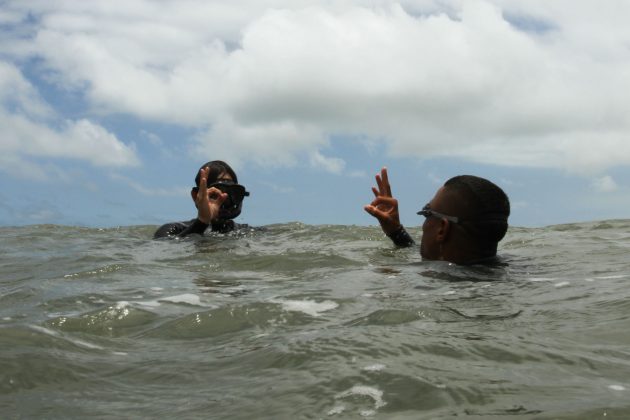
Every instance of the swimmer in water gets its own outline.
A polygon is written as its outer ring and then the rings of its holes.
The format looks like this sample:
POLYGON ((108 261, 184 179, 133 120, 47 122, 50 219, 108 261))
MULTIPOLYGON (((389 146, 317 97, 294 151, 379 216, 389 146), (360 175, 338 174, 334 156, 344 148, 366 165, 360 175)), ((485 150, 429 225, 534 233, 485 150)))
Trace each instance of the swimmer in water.
MULTIPOLYGON (((422 235, 420 247, 421 256, 427 260, 443 260, 458 264, 490 264, 498 261, 496 256, 498 242, 503 238, 507 230, 510 211, 509 199, 502 189, 486 179, 469 175, 461 175, 449 179, 436 193, 432 200, 417 213, 426 218, 422 226, 422 235)), ((406 247, 413 245, 414 241, 399 221, 398 202, 392 195, 387 169, 383 168, 376 176, 377 187, 371 188, 376 198, 368 205, 364 206, 365 211, 377 218, 383 231, 397 246, 406 247)))
POLYGON ((205 163, 199 170, 195 179, 196 186, 191 189, 191 197, 197 209, 197 217, 189 221, 169 223, 162 226, 155 232, 154 238, 171 237, 183 237, 193 233, 203 235, 209 226, 213 232, 225 233, 248 226, 247 225, 237 224, 233 221, 241 212, 243 198, 250 195, 243 186, 238 184, 237 176, 231 167, 225 162, 217 160, 205 163))

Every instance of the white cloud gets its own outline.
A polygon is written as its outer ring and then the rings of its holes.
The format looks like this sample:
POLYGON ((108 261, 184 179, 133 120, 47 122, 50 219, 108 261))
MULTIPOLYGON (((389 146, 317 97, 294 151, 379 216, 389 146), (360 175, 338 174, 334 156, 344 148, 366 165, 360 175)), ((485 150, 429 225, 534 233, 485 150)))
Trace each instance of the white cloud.
POLYGON ((47 117, 53 114, 52 109, 42 101, 36 89, 24 78, 19 70, 12 64, 0 61, 0 105, 4 108, 14 108, 14 112, 18 112, 35 117, 47 117))
POLYGON ((139 163, 133 148, 122 143, 117 138, 102 127, 84 119, 77 121, 66 121, 61 130, 57 131, 37 122, 30 120, 24 116, 0 112, 0 124, 4 129, 0 143, 0 153, 18 158, 24 158, 28 156, 54 158, 68 158, 84 160, 96 166, 133 166, 139 163))
POLYGON ((611 176, 607 175, 602 177, 601 177, 594 180, 592 185, 597 191, 604 192, 613 192, 618 190, 618 186, 614 179, 611 176))
POLYGON ((140 134, 142 138, 147 140, 150 144, 157 147, 162 146, 164 144, 162 140, 159 135, 156 134, 145 130, 141 130, 140 134))
POLYGON ((364 178, 368 177, 367 173, 365 171, 361 170, 353 170, 346 174, 350 177, 357 178, 364 178))
POLYGON ((130 0, 123 3, 95 0, 88 2, 9 2, 11 14, 30 12, 39 19, 32 37, 1 45, 17 58, 39 57, 44 67, 56 71, 56 84, 84 92, 95 110, 133 115, 200 129, 194 151, 239 162, 253 161, 266 165, 294 165, 298 156, 310 156, 311 162, 335 173, 344 167, 337 157, 322 157, 320 150, 329 145, 329 137, 362 136, 370 141, 383 141, 392 155, 420 157, 452 156, 484 163, 557 168, 586 173, 600 172, 611 166, 630 164, 630 65, 629 3, 625 1, 595 2, 568 0, 554 1, 448 0, 387 2, 331 1, 162 1, 130 0))
POLYGON ((296 156, 307 149, 314 149, 319 146, 327 145, 327 141, 317 128, 309 125, 289 121, 283 122, 264 122, 260 124, 245 124, 226 119, 220 120, 209 130, 198 137, 197 144, 193 150, 195 154, 208 156, 213 160, 218 159, 228 161, 235 167, 239 167, 245 160, 255 162, 262 166, 274 166, 278 165, 291 166, 297 163, 296 156))
POLYGON ((318 151, 312 153, 310 157, 311 165, 317 168, 321 168, 328 172, 335 174, 341 174, 345 166, 345 162, 343 159, 331 157, 327 157, 323 155, 318 151))
POLYGON ((132 179, 126 177, 119 174, 112 173, 109 178, 125 183, 127 186, 143 195, 148 196, 186 196, 190 194, 190 187, 158 188, 150 188, 146 187, 132 179))
POLYGON ((273 183, 260 180, 258 180, 258 184, 259 184, 274 191, 282 194, 286 194, 293 193, 296 189, 292 187, 283 186, 273 183))
POLYGON ((22 16, 18 11, 0 9, 0 24, 14 24, 19 23, 22 17, 22 16))
POLYGON ((45 179, 54 171, 61 180, 64 176, 63 171, 55 171, 48 163, 45 169, 30 159, 35 157, 52 158, 67 158, 85 160, 96 166, 124 166, 137 165, 139 162, 133 147, 123 143, 101 126, 84 119, 76 121, 55 121, 53 109, 41 99, 37 91, 14 65, 0 61, 0 125, 3 129, 0 138, 0 169, 13 175, 30 179, 45 179))

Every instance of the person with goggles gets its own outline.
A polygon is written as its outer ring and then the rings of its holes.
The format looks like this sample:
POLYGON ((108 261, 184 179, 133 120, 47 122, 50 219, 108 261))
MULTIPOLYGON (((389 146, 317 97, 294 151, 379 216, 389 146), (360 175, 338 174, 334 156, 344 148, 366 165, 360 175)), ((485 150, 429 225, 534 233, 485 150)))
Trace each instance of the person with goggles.
POLYGON ((208 162, 201 166, 195 179, 196 186, 191 189, 191 197, 197 209, 197 217, 189 221, 169 223, 162 226, 154 233, 154 238, 173 237, 182 237, 192 234, 203 234, 210 227, 212 232, 225 233, 248 226, 247 225, 237 224, 233 221, 241 212, 243 198, 250 195, 243 186, 238 184, 237 176, 231 167, 225 162, 217 160, 208 162))
MULTIPOLYGON (((497 261, 497 245, 507 232, 510 209, 509 199, 502 189, 486 179, 470 175, 461 175, 449 179, 436 193, 432 200, 416 213, 425 217, 422 229, 420 252, 424 260, 442 260, 458 264, 491 264, 497 261)), ((398 201, 393 197, 386 167, 376 176, 376 187, 371 187, 376 198, 368 205, 364 206, 365 211, 377 219, 383 231, 397 246, 408 247, 415 243, 399 221, 398 201)))

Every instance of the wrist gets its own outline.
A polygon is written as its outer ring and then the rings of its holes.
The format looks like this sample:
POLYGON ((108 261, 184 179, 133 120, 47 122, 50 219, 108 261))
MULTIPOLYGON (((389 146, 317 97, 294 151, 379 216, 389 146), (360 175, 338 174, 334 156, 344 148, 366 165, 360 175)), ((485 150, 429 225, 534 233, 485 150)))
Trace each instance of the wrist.
POLYGON ((414 241, 401 224, 397 230, 387 235, 394 243, 396 245, 405 247, 414 244, 414 241))
POLYGON ((383 225, 381 226, 384 233, 388 236, 394 235, 404 229, 401 223, 399 222, 398 222, 394 224, 389 224, 386 226, 383 225))
POLYGON ((401 232, 405 231, 405 230, 402 224, 398 224, 398 225, 385 231, 384 229, 384 233, 387 234, 385 235, 391 238, 396 236, 400 235, 401 232))

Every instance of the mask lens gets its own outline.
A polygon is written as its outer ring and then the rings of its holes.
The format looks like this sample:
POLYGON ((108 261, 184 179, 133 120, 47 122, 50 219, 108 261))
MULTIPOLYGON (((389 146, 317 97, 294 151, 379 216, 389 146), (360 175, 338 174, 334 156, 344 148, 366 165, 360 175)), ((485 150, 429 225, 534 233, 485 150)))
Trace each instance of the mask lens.
POLYGON ((236 184, 215 183, 210 185, 209 187, 213 187, 218 189, 222 192, 228 194, 228 201, 241 202, 246 194, 243 186, 236 184))
POLYGON ((226 191, 234 201, 239 202, 240 202, 244 199, 245 195, 245 189, 242 185, 234 184, 236 185, 231 185, 229 189, 229 192, 226 191))
POLYGON ((240 214, 241 206, 244 197, 249 195, 249 194, 242 185, 236 184, 230 181, 219 181, 208 186, 209 188, 213 187, 228 195, 228 196, 221 206, 222 217, 226 219, 231 219, 236 217, 240 214))

